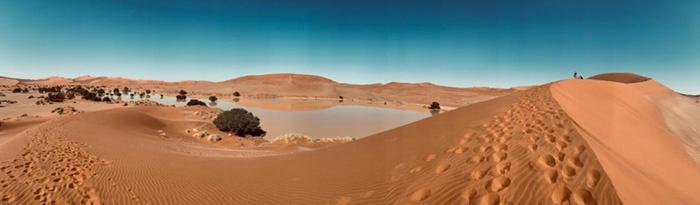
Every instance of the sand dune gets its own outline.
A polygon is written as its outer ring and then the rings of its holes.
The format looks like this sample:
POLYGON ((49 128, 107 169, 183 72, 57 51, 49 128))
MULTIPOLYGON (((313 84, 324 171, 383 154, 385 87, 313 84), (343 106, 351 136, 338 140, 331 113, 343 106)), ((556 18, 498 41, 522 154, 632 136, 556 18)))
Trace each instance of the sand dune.
POLYGON ((630 78, 624 77, 623 83, 594 80, 570 80, 557 83, 552 86, 554 96, 564 109, 583 130, 584 136, 610 177, 622 201, 628 204, 700 204, 700 197, 696 193, 700 188, 700 166, 689 156, 684 147, 682 139, 670 130, 667 126, 659 106, 661 98, 678 95, 652 79, 630 84, 625 84, 630 78))
POLYGON ((50 203, 163 204, 623 204, 698 204, 698 198, 692 192, 698 189, 698 165, 686 152, 683 139, 668 128, 657 100, 673 92, 652 80, 629 84, 596 80, 569 80, 530 88, 513 94, 464 107, 352 142, 301 152, 282 150, 267 146, 235 148, 194 139, 184 130, 206 125, 206 121, 192 117, 193 108, 155 107, 122 107, 55 118, 50 120, 0 126, 0 141, 12 138, 12 143, 0 144, 0 202, 16 204, 50 203), (15 152, 5 147, 16 147, 15 152))

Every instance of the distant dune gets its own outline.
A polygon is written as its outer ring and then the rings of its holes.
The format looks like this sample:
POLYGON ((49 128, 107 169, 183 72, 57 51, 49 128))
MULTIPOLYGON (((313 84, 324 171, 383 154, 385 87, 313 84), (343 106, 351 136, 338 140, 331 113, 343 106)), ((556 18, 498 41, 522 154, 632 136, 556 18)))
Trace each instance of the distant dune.
POLYGON ((635 83, 642 82, 652 79, 650 78, 631 73, 603 73, 605 74, 601 74, 594 76, 590 77, 589 79, 603 80, 608 81, 623 83, 635 83))
POLYGON ((171 94, 176 94, 181 88, 193 94, 208 95, 231 96, 233 92, 237 91, 248 97, 263 98, 288 97, 309 97, 338 98, 342 96, 348 99, 352 98, 382 102, 410 103, 425 104, 436 101, 449 106, 461 106, 490 99, 509 94, 516 91, 516 89, 504 89, 479 87, 471 88, 460 88, 441 86, 428 83, 399 83, 395 82, 384 84, 369 84, 363 85, 340 83, 320 76, 284 73, 278 74, 256 75, 245 76, 220 82, 200 81, 188 81, 170 82, 151 80, 136 80, 117 77, 103 77, 81 76, 73 79, 58 77, 34 80, 16 80, 9 78, 0 79, 0 83, 11 85, 21 84, 46 86, 51 85, 84 85, 154 89, 171 94))

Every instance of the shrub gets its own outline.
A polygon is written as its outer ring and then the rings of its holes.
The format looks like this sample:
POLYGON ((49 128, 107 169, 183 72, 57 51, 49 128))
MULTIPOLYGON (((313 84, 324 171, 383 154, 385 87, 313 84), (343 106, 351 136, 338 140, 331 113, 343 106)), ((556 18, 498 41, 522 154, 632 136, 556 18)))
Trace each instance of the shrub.
POLYGON ((102 100, 103 102, 112 103, 112 101, 110 97, 104 96, 106 97, 102 98, 102 100))
POLYGON ((58 93, 48 93, 46 100, 50 102, 63 102, 66 98, 64 94, 60 92, 56 92, 58 93))
POLYGON ((184 102, 186 100, 187 96, 183 95, 177 95, 176 97, 176 101, 180 102, 184 102))
POLYGON ((12 93, 18 93, 22 92, 22 89, 20 88, 14 88, 12 91, 12 93))
POLYGON ((96 95, 98 94, 91 92, 89 92, 84 95, 83 94, 83 99, 87 100, 96 101, 102 101, 102 99, 101 98, 96 95))
POLYGON ((220 113, 214 120, 213 122, 218 129, 225 132, 234 132, 238 136, 244 137, 245 136, 263 136, 267 133, 260 128, 260 122, 259 118, 255 116, 250 112, 244 109, 240 108, 233 108, 233 109, 220 113))
POLYGON ((184 96, 188 94, 185 90, 181 90, 180 89, 179 94, 184 96))
POLYGON ((22 93, 27 93, 30 91, 26 88, 25 87, 22 91, 22 93))
POLYGON ((196 99, 192 99, 185 105, 190 106, 205 106, 207 105, 203 102, 196 99))
POLYGON ((429 109, 434 110, 439 110, 440 108, 440 104, 437 102, 432 102, 429 107, 429 109))
POLYGON ((210 96, 208 99, 212 102, 215 102, 219 99, 215 96, 210 96))
POLYGON ((233 94, 233 96, 238 97, 242 96, 241 95, 238 91, 235 91, 233 94))

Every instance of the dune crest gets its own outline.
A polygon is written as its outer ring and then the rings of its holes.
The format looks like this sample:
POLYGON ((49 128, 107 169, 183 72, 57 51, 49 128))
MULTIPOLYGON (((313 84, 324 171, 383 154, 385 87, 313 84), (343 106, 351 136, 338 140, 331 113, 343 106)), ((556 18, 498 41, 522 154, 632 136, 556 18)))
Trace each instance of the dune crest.
POLYGON ((593 80, 567 80, 552 84, 551 89, 554 97, 566 112, 581 127, 583 135, 609 176, 622 201, 628 204, 700 204, 700 196, 696 194, 700 187, 700 166, 686 152, 681 139, 667 127, 659 107, 659 98, 677 94, 655 81, 651 80, 630 84, 593 80))

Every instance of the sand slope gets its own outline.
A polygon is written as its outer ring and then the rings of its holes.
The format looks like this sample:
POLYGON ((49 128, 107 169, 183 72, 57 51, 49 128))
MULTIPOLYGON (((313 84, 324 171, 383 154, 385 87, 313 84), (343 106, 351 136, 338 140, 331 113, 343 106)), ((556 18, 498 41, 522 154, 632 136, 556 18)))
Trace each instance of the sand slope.
POLYGON ((610 177, 622 201, 628 204, 700 204, 700 197, 697 193, 700 188, 700 166, 688 155, 681 139, 667 127, 659 105, 662 98, 676 94, 655 81, 651 80, 628 84, 611 81, 591 80, 569 80, 556 83, 551 86, 554 97, 585 133, 584 137, 610 177))
POLYGON ((621 204, 608 176, 573 122, 551 96, 549 87, 543 86, 485 102, 475 104, 349 143, 318 150, 280 155, 259 154, 254 150, 231 150, 193 141, 183 131, 194 122, 179 115, 181 108, 118 108, 63 117, 43 123, 15 136, 27 140, 22 153, 0 163, 0 202, 21 204, 45 202, 69 203, 148 204, 554 204, 562 202, 576 204, 621 204), (168 133, 167 137, 158 136, 158 129, 168 133))

